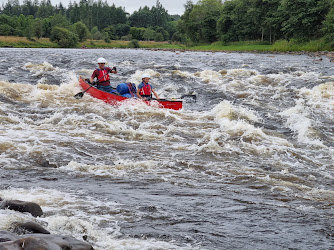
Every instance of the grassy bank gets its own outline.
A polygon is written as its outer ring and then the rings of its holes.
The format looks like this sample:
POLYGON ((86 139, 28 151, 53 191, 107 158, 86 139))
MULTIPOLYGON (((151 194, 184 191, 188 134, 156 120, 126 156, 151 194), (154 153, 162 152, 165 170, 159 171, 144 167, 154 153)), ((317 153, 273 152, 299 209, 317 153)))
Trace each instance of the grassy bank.
MULTIPOLYGON (((264 52, 296 52, 301 51, 305 52, 328 51, 332 49, 321 40, 317 40, 303 43, 292 40, 288 41, 282 40, 276 42, 273 44, 268 44, 258 41, 235 42, 226 44, 221 42, 201 45, 197 44, 187 44, 162 42, 146 41, 139 41, 140 48, 163 49, 190 50, 205 51, 233 51, 264 52)), ((58 48, 59 46, 55 43, 50 42, 49 38, 44 38, 29 40, 24 37, 0 36, 0 47, 29 48, 58 48)), ((114 40, 109 43, 102 40, 88 40, 78 44, 77 48, 80 48, 84 46, 87 48, 130 48, 130 42, 126 41, 114 40)))
POLYGON ((35 39, 31 41, 24 37, 4 36, 0 36, 0 47, 5 47, 24 48, 50 48, 57 47, 57 44, 53 43, 47 38, 45 38, 35 39))
POLYGON ((276 42, 273 44, 268 44, 258 41, 248 41, 227 43, 227 44, 221 42, 217 42, 209 45, 197 45, 189 47, 187 49, 198 50, 203 50, 224 51, 247 51, 251 52, 255 51, 260 52, 305 52, 328 51, 332 51, 331 47, 321 40, 317 40, 306 42, 298 42, 294 40, 286 41, 288 40, 281 40, 276 42))

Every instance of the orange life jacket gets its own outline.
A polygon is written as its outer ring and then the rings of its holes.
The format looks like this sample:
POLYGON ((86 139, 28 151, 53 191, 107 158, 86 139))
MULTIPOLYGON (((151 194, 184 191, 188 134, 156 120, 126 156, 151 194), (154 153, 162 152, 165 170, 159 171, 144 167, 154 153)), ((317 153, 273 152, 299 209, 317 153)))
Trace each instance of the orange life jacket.
POLYGON ((143 96, 146 96, 147 94, 147 96, 151 95, 151 85, 149 84, 147 84, 143 82, 144 85, 140 90, 139 94, 143 96))
POLYGON ((106 69, 105 68, 101 70, 101 69, 98 68, 99 72, 98 79, 99 79, 99 83, 105 82, 109 82, 110 81, 110 77, 106 69))

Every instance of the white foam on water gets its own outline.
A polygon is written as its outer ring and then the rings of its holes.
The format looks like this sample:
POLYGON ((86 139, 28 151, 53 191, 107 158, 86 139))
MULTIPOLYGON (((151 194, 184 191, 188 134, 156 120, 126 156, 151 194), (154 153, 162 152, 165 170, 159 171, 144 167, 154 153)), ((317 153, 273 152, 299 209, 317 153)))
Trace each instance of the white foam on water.
POLYGON ((205 71, 197 72, 194 75, 202 79, 201 80, 201 81, 208 84, 218 83, 223 77, 219 72, 211 70, 203 70, 205 71))
POLYGON ((255 175, 256 179, 260 180, 272 187, 272 191, 279 190, 284 193, 289 193, 296 198, 300 198, 308 200, 323 202, 334 202, 334 191, 329 189, 310 186, 299 177, 293 174, 289 173, 281 173, 282 175, 281 177, 280 174, 263 176, 259 175, 255 175), (299 189, 299 192, 294 191, 299 189))
POLYGON ((151 83, 154 85, 152 86, 159 85, 159 78, 161 75, 159 72, 152 69, 147 69, 143 71, 139 70, 135 70, 137 71, 127 79, 127 82, 131 82, 136 84, 137 85, 142 82, 142 77, 141 79, 142 74, 146 73, 150 75, 151 79, 150 78, 150 83, 151 83))
POLYGON ((254 122, 258 121, 258 117, 251 111, 245 108, 233 106, 229 101, 223 101, 217 105, 212 109, 212 113, 215 117, 215 121, 219 124, 222 130, 230 136, 239 136, 244 139, 249 138, 252 140, 261 140, 266 137, 261 128, 256 128, 248 122, 254 122))
POLYGON ((172 76, 174 76, 185 79, 193 78, 194 76, 193 74, 187 71, 182 71, 178 69, 176 70, 175 70, 171 72, 172 76))
POLYGON ((260 128, 256 128, 252 123, 259 121, 260 119, 256 113, 251 110, 240 106, 236 106, 228 101, 223 101, 215 106, 211 111, 215 122, 219 125, 220 129, 213 129, 203 132, 202 145, 200 146, 192 145, 189 149, 195 150, 197 148, 201 151, 220 153, 227 152, 241 152, 245 150, 249 151, 253 154, 260 155, 268 155, 273 154, 278 151, 283 151, 292 145, 285 139, 267 134, 260 128), (233 144, 229 142, 230 137, 231 139, 240 141, 241 144, 233 144))
POLYGON ((50 72, 60 72, 64 71, 57 67, 55 67, 51 64, 48 62, 44 61, 44 62, 40 64, 36 64, 29 62, 24 64, 23 69, 27 70, 33 73, 34 76, 40 76, 44 74, 50 74, 50 72))
POLYGON ((39 223, 53 234, 58 234, 66 236, 72 236, 82 241, 83 236, 87 237, 87 241, 93 245, 96 250, 114 249, 197 249, 190 246, 183 247, 175 245, 171 242, 167 242, 151 239, 136 239, 127 237, 121 234, 118 222, 122 220, 121 216, 117 216, 121 204, 116 203, 109 201, 100 201, 86 195, 84 198, 80 198, 80 194, 75 194, 70 191, 65 193, 52 189, 34 188, 28 189, 16 188, 2 190, 1 198, 8 200, 18 200, 30 202, 34 202, 40 205, 44 213, 41 217, 34 218, 28 213, 21 213, 11 210, 0 210, 0 230, 12 230, 14 222, 22 222, 33 221, 39 223))
POLYGON ((321 108, 325 110, 328 110, 328 116, 332 118, 333 118, 333 115, 331 115, 332 111, 334 108, 334 82, 325 82, 327 83, 320 84, 316 86, 311 89, 304 88, 300 89, 300 95, 307 100, 307 104, 317 109, 321 108))
POLYGON ((285 110, 280 113, 280 115, 286 119, 286 126, 287 126, 295 132, 297 133, 297 138, 299 142, 316 146, 324 147, 324 145, 320 139, 316 138, 317 136, 314 132, 312 128, 312 122, 313 122, 309 117, 309 112, 308 107, 306 107, 303 100, 300 99, 296 101, 296 106, 285 110))
POLYGON ((134 62, 132 61, 122 61, 122 63, 121 61, 119 65, 126 66, 130 66, 134 64, 134 62))
POLYGON ((87 173, 91 175, 100 176, 123 176, 129 174, 129 172, 134 172, 139 173, 143 171, 145 172, 149 172, 158 166, 158 162, 152 160, 142 161, 135 161, 124 159, 115 159, 114 165, 106 165, 96 164, 92 165, 84 164, 77 162, 71 161, 68 165, 60 167, 60 169, 70 171, 76 171, 82 173, 87 173))

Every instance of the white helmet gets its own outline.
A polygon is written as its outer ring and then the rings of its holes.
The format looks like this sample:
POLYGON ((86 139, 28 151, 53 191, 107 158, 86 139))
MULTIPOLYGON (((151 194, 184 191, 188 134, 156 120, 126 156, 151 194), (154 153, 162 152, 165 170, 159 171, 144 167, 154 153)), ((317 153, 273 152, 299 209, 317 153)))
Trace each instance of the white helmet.
POLYGON ((142 74, 141 78, 143 79, 144 78, 150 78, 150 75, 146 73, 142 74))
POLYGON ((97 63, 107 63, 106 59, 105 59, 101 57, 99 59, 98 57, 97 63))

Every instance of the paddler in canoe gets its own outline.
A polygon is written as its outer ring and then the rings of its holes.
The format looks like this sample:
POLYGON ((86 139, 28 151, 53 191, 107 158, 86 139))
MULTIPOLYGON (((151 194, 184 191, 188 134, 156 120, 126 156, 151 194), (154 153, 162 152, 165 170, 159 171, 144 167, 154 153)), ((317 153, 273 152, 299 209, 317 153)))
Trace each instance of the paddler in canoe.
POLYGON ((150 75, 145 73, 142 76, 142 82, 138 85, 137 92, 137 97, 143 100, 148 100, 152 98, 152 93, 154 94, 157 100, 159 100, 160 99, 158 95, 155 91, 153 86, 149 83, 150 77, 150 75))
POLYGON ((109 73, 111 73, 116 74, 117 72, 116 67, 111 68, 104 65, 107 63, 107 62, 105 58, 99 57, 101 58, 98 58, 97 62, 99 66, 98 68, 94 70, 93 74, 92 74, 90 79, 90 83, 93 83, 95 78, 99 79, 96 82, 96 88, 100 90, 112 93, 115 93, 116 91, 110 84, 110 78, 109 73))

